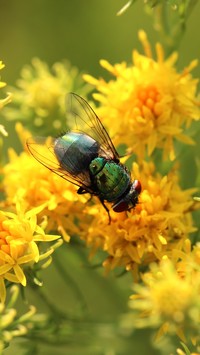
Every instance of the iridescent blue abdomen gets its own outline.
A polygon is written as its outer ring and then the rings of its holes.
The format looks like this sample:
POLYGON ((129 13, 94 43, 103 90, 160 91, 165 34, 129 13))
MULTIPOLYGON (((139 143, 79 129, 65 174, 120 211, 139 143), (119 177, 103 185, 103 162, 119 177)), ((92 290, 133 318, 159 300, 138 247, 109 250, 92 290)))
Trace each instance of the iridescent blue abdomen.
POLYGON ((69 132, 64 135, 56 139, 55 142, 54 151, 59 162, 61 167, 68 171, 70 174, 77 175, 88 169, 89 165, 94 158, 98 155, 99 146, 98 142, 89 136, 85 134, 73 132, 69 132))

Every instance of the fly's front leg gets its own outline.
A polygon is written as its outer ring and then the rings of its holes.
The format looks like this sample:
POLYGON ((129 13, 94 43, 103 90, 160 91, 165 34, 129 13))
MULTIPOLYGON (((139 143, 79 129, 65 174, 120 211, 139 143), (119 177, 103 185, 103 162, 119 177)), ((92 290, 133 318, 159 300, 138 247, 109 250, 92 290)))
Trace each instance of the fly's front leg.
MULTIPOLYGON (((90 193, 82 187, 79 187, 78 191, 77 189, 77 194, 81 194, 80 195, 88 193, 90 193)), ((90 196, 88 200, 87 199, 87 203, 91 201, 92 197, 91 193, 90 196)))
MULTIPOLYGON (((102 205, 106 211, 108 215, 109 223, 107 224, 111 224, 111 219, 109 210, 107 206, 105 205, 104 200, 99 197, 99 199, 102 205)), ((82 187, 79 187, 79 189, 77 191, 78 194, 83 194, 90 193, 82 187)), ((88 202, 92 199, 92 195, 91 195, 88 201, 86 202, 88 202)), ((97 195, 96 193, 95 195, 97 195)))
POLYGON ((77 191, 78 194, 85 194, 89 192, 82 187, 79 187, 79 189, 77 191))

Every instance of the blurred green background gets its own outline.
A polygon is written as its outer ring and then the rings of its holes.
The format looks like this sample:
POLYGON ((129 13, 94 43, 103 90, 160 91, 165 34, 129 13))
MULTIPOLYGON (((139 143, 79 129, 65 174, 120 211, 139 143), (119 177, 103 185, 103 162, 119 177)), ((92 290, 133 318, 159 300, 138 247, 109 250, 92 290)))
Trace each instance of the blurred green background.
MULTIPOLYGON (((82 71, 97 76, 108 76, 99 65, 99 59, 106 59, 112 63, 123 61, 131 62, 132 48, 141 49, 137 35, 139 29, 143 28, 147 33, 152 44, 159 40, 159 35, 154 30, 152 24, 152 18, 144 12, 143 1, 140 0, 121 17, 116 16, 117 11, 125 4, 126 0, 36 0, 0 0, 0 59, 6 64, 6 68, 1 72, 2 81, 6 81, 8 85, 14 85, 20 74, 21 68, 36 56, 50 65, 55 62, 67 59, 82 71)), ((72 315, 77 314, 80 307, 86 307, 91 323, 83 320, 77 325, 77 334, 71 333, 71 344, 46 344, 40 339, 39 354, 103 354, 110 355, 119 354, 154 355, 160 353, 151 346, 151 333, 144 331, 131 334, 119 334, 109 327, 106 322, 114 323, 126 309, 127 300, 131 292, 131 279, 129 275, 118 279, 115 275, 105 278, 102 269, 92 269, 87 260, 87 252, 81 245, 73 244, 69 246, 65 245, 58 253, 58 258, 67 270, 65 286, 59 271, 59 266, 54 263, 42 274, 46 292, 50 300, 62 311, 72 315), (98 330, 93 326, 92 322, 98 325, 98 330)), ((198 24, 200 16, 200 2, 198 2, 187 23, 187 30, 179 48, 180 52, 178 66, 181 70, 192 60, 200 56, 198 24)), ((49 308, 41 298, 38 290, 28 290, 28 296, 30 303, 35 304, 40 312, 49 312, 49 308)), ((31 354, 27 349, 27 342, 19 340, 12 343, 10 348, 5 351, 5 355, 12 355, 16 350, 20 354, 31 354), (21 350, 21 344, 25 346, 21 350)), ((193 73, 198 77, 200 72, 198 67, 193 73)), ((101 258, 92 262, 97 264, 101 258)), ((163 344, 163 354, 167 354, 165 350, 163 344)), ((23 304, 18 307, 24 308, 23 304)))
MULTIPOLYGON (((149 37, 154 44, 159 38, 158 34, 152 29, 152 18, 144 13, 144 5, 142 0, 137 1, 123 16, 119 17, 116 16, 117 11, 128 1, 124 0, 87 0, 83 1, 77 0, 35 0, 31 1, 19 0, 0 0, 0 51, 1 59, 6 65, 6 69, 2 72, 3 78, 9 84, 14 84, 19 75, 20 70, 24 64, 29 63, 32 57, 36 56, 50 64, 63 59, 67 58, 80 69, 93 75, 102 75, 99 65, 100 58, 106 59, 114 63, 124 60, 131 61, 131 52, 134 47, 138 48, 138 41, 137 34, 138 30, 142 28, 147 32, 149 37)), ((183 67, 194 58, 199 58, 200 52, 198 25, 200 14, 200 2, 198 2, 187 23, 187 30, 180 47, 179 68, 183 67)))

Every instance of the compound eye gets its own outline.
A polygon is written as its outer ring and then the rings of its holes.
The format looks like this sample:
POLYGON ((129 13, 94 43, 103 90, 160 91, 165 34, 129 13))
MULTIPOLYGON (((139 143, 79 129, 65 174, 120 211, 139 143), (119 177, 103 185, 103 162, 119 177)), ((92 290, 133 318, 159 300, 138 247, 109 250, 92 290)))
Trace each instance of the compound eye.
POLYGON ((136 180, 134 182, 134 187, 136 191, 138 194, 138 196, 141 192, 142 188, 140 181, 136 180))
POLYGON ((112 206, 112 209, 116 212, 120 212, 127 211, 129 209, 129 205, 126 201, 122 200, 112 206))
POLYGON ((129 192, 129 193, 120 200, 115 203, 112 207, 115 212, 120 212, 127 211, 133 208, 137 205, 138 201, 138 196, 141 192, 142 189, 140 181, 136 180, 132 183, 132 184, 131 188, 129 192))

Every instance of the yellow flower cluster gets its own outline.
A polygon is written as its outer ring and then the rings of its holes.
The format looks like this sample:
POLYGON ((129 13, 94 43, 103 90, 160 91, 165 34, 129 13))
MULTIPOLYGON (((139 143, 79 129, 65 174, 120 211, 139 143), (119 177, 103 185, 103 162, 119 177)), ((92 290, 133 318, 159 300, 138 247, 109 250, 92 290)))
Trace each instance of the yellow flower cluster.
MULTIPOLYGON (((11 101, 11 99, 12 95, 9 93, 6 98, 2 99, 0 99, 0 111, 1 111, 3 107, 11 101)), ((8 134, 3 125, 1 123, 0 126, 0 132, 3 136, 7 136, 8 134)), ((1 81, 0 82, 0 89, 6 86, 6 83, 1 81)), ((4 68, 5 66, 1 60, 0 63, 0 70, 4 68)))
MULTIPOLYGON (((186 352, 179 348, 177 350, 177 355, 200 355, 199 351, 198 353, 196 352, 191 352, 191 354, 188 348, 186 348, 186 352)), ((184 347, 186 347, 185 345, 184 347)))
POLYGON ((4 303, 0 303, 0 316, 1 320, 0 325, 0 354, 3 354, 4 349, 7 347, 14 338, 24 336, 28 333, 30 322, 34 315, 36 311, 35 307, 31 306, 29 310, 21 316, 19 315, 14 307, 19 294, 19 288, 15 285, 10 288, 11 299, 7 308, 4 303))
POLYGON ((71 67, 68 62, 62 63, 55 63, 51 68, 44 62, 37 58, 33 58, 31 65, 24 66, 21 73, 21 77, 17 82, 18 88, 9 88, 13 93, 13 105, 5 109, 4 115, 7 120, 12 120, 20 122, 26 122, 26 125, 35 130, 39 131, 40 135, 55 134, 56 131, 59 132, 66 126, 65 103, 65 96, 67 92, 80 90, 83 94, 88 91, 88 87, 82 80, 81 76, 75 67, 71 67))
MULTIPOLYGON (((9 153, 9 163, 3 167, 4 181, 3 183, 7 198, 7 204, 12 205, 15 198, 17 183, 23 191, 27 210, 38 206, 42 209, 38 216, 39 223, 45 218, 47 222, 46 231, 56 230, 62 234, 65 240, 69 241, 71 235, 78 234, 86 241, 87 245, 91 247, 93 252, 100 248, 107 252, 108 257, 104 262, 105 269, 110 270, 118 266, 122 266, 131 271, 137 280, 139 265, 149 264, 152 260, 161 260, 164 254, 170 256, 174 248, 181 249, 186 238, 195 230, 190 212, 193 210, 194 203, 192 195, 197 189, 182 190, 179 185, 176 168, 164 177, 155 171, 155 164, 144 162, 139 167, 137 163, 133 164, 132 174, 134 178, 142 181, 143 190, 140 197, 140 201, 136 208, 130 212, 117 214, 110 210, 112 222, 108 225, 108 216, 96 197, 95 204, 91 205, 87 201, 87 197, 77 195, 75 186, 51 172, 26 152, 22 152, 19 156, 10 148, 9 153)), ((25 141, 27 134, 23 134, 23 128, 18 124, 18 131, 25 141)))
POLYGON ((159 147, 163 150, 164 158, 174 160, 176 155, 174 148, 174 139, 187 144, 194 144, 193 139, 183 133, 184 126, 188 127, 193 120, 199 120, 200 114, 199 104, 196 95, 198 80, 192 78, 190 72, 197 64, 196 60, 192 61, 180 74, 176 71, 174 65, 177 59, 177 53, 173 53, 170 57, 165 60, 163 49, 160 44, 156 45, 157 60, 153 59, 151 46, 144 32, 140 30, 139 37, 144 49, 145 55, 140 54, 135 49, 133 52, 133 64, 129 66, 124 62, 113 66, 105 60, 100 61, 102 67, 111 73, 115 78, 107 82, 103 78, 97 79, 89 75, 84 75, 84 79, 99 91, 93 95, 101 104, 97 112, 105 125, 109 128, 109 132, 116 145, 124 143, 136 153, 139 159, 144 159, 146 152, 149 157, 159 147))
MULTIPOLYGON (((41 210, 38 216, 39 223, 45 218, 47 223, 46 230, 48 231, 52 231, 56 230, 63 235, 65 241, 69 241, 71 235, 78 232, 79 230, 75 223, 75 218, 81 220, 83 215, 87 200, 85 196, 78 196, 76 193, 77 189, 75 186, 51 172, 45 167, 40 164, 26 151, 22 152, 19 156, 11 147, 8 152, 9 158, 9 162, 3 168, 4 181, 3 182, 3 187, 6 194, 6 202, 8 205, 12 205, 16 194, 16 186, 19 186, 23 191, 23 196, 27 209, 31 209, 35 207, 41 207, 41 210)), ((17 129, 21 137, 21 140, 25 140, 30 133, 26 132, 19 123, 17 129)))
POLYGON ((25 286, 26 284, 26 278, 24 268, 38 262, 41 258, 43 259, 48 257, 52 254, 53 250, 51 247, 45 254, 40 254, 38 242, 45 242, 54 241, 60 237, 57 235, 51 235, 45 234, 44 230, 41 226, 37 225, 37 214, 42 210, 41 206, 32 209, 26 210, 26 206, 23 200, 23 193, 20 189, 16 195, 15 193, 16 207, 16 212, 10 212, 0 211, 0 298, 1 302, 5 302, 6 296, 6 289, 5 282, 19 283, 25 286))
MULTIPOLYGON (((71 235, 79 235, 91 249, 91 255, 100 249, 106 252, 107 257, 103 264, 107 271, 120 267, 132 273, 135 281, 141 281, 133 286, 135 294, 129 305, 134 312, 129 314, 131 324, 135 322, 134 316, 139 314, 137 325, 160 327, 159 335, 168 331, 176 333, 183 339, 187 322, 193 331, 193 338, 197 337, 199 322, 199 281, 200 249, 197 244, 193 249, 189 246, 189 235, 196 230, 192 216, 197 203, 192 196, 197 191, 195 188, 183 189, 180 184, 178 163, 169 163, 177 158, 174 143, 194 144, 193 139, 186 134, 185 130, 194 121, 199 120, 200 111, 196 93, 198 81, 191 76, 191 70, 198 64, 195 60, 179 74, 175 68, 177 57, 176 52, 165 60, 162 46, 156 45, 157 60, 153 60, 152 49, 145 34, 142 30, 139 35, 144 48, 145 56, 133 50, 133 64, 129 66, 125 63, 111 65, 105 60, 101 61, 101 65, 114 75, 114 80, 106 81, 85 75, 85 80, 96 87, 99 92, 93 95, 100 103, 97 111, 116 145, 126 144, 130 153, 134 153, 134 162, 131 169, 132 179, 140 180, 142 187, 139 202, 133 210, 116 214, 109 205, 111 220, 110 225, 107 212, 96 197, 92 197, 94 203, 87 203, 87 196, 75 194, 78 188, 38 163, 25 149, 19 156, 13 149, 9 149, 9 161, 3 168, 3 187, 6 197, 3 205, 12 209, 17 200, 17 208, 15 212, 0 212, 1 241, 0 254, 0 294, 3 302, 5 298, 5 282, 10 281, 25 285, 26 279, 23 265, 38 262, 41 256, 36 242, 54 240, 58 236, 50 236, 44 232, 44 223, 48 233, 59 231, 65 240, 69 242, 71 235), (169 171, 161 175, 163 166, 158 164, 155 153, 160 157, 160 151, 168 161, 164 168, 169 171), (24 203, 20 204, 16 192, 17 185, 24 203), (144 268, 149 271, 142 274, 144 268)), ((40 128, 40 133, 51 133, 52 128, 57 129, 65 125, 64 110, 60 100, 64 92, 73 90, 75 76, 71 71, 67 73, 63 65, 54 64, 55 76, 51 73, 48 67, 37 59, 33 59, 33 67, 24 68, 15 97, 17 108, 5 111, 10 118, 17 120, 21 115, 31 124, 40 128)), ((28 134, 18 123, 17 130, 24 145, 28 134)), ((43 154, 49 154, 47 148, 43 154)), ((50 150, 51 157, 46 159, 54 159, 50 150)))
POLYGON ((175 255, 180 258, 176 263, 166 257, 158 264, 151 264, 150 270, 142 275, 143 283, 133 285, 134 294, 131 297, 129 304, 132 311, 123 319, 124 326, 129 327, 132 322, 132 327, 142 327, 146 326, 156 328, 160 328, 157 334, 158 338, 166 333, 176 334, 180 337, 182 341, 186 342, 186 334, 191 338, 194 344, 199 340, 199 326, 200 312, 199 303, 200 281, 200 246, 197 246, 193 251, 188 254, 190 247, 190 241, 186 240, 182 253, 175 251, 175 255), (181 269, 184 263, 184 270, 181 269))
POLYGON ((89 75, 84 75, 84 79, 98 90, 92 96, 101 103, 97 111, 116 145, 124 144, 128 147, 127 151, 134 154, 136 161, 133 165, 131 172, 133 178, 139 180, 142 185, 142 191, 139 197, 139 202, 134 210, 117 215, 111 211, 112 222, 108 225, 106 212, 100 213, 97 205, 89 210, 93 216, 93 220, 87 230, 82 229, 81 236, 91 248, 93 254, 98 249, 102 249, 109 255, 104 262, 104 266, 108 271, 121 266, 132 273, 138 284, 134 283, 134 293, 130 306, 133 311, 126 318, 126 322, 132 328, 149 326, 159 328, 158 336, 168 332, 178 334, 181 339, 186 341, 186 333, 194 342, 200 339, 198 334, 200 314, 199 301, 200 288, 199 279, 200 262, 199 245, 188 248, 190 234, 196 231, 191 211, 199 207, 193 199, 193 194, 197 191, 194 187, 186 190, 180 187, 178 162, 170 165, 168 161, 174 161, 176 157, 175 142, 180 148, 182 144, 195 144, 193 137, 188 135, 187 129, 194 121, 198 121, 200 117, 200 105, 197 94, 197 88, 198 80, 192 77, 191 72, 197 64, 196 60, 192 61, 182 72, 177 72, 175 66, 178 56, 175 52, 165 60, 163 49, 160 44, 156 45, 157 58, 153 59, 153 51, 145 33, 140 30, 139 37, 144 49, 144 56, 134 49, 133 54, 133 63, 128 66, 125 62, 118 64, 112 65, 105 60, 101 60, 101 66, 111 73, 114 78, 107 81, 102 78, 97 79, 89 75), (163 162, 159 161, 160 151, 167 164, 169 172, 163 175, 155 171, 159 168, 162 172, 163 162), (149 272, 142 273, 145 267, 149 272))

